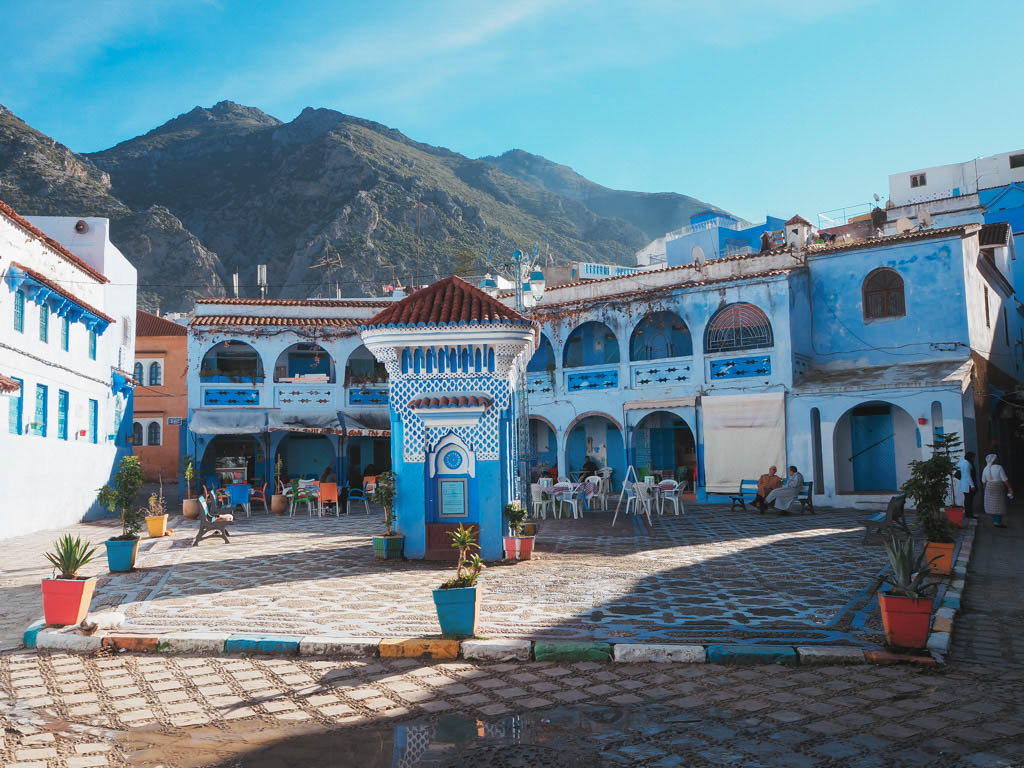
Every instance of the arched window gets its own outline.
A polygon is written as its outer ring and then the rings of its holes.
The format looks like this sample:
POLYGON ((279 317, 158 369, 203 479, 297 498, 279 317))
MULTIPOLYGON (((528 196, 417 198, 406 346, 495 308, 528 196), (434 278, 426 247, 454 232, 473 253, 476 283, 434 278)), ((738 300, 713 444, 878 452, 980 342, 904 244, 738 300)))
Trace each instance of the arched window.
POLYGON ((140 422, 134 422, 133 427, 133 436, 132 441, 134 446, 139 446, 143 445, 143 428, 140 422))
MULTIPOLYGON (((373 354, 364 346, 360 346, 353 351, 346 362, 345 371, 345 385, 378 383, 382 384, 388 382, 388 376, 386 366, 375 358, 373 354)), ((413 369, 413 356, 407 347, 402 353, 402 365, 403 373, 413 369)), ((417 364, 422 365, 422 357, 417 364)))
POLYGON ((144 371, 143 366, 141 362, 136 362, 134 366, 133 373, 133 377, 136 382, 140 385, 144 383, 144 371))
POLYGON ((157 446, 161 444, 161 426, 159 422, 151 422, 148 427, 147 441, 147 445, 153 446, 157 446))
POLYGON ((705 339, 705 350, 706 354, 773 347, 773 333, 769 320, 763 311, 754 305, 746 303, 736 303, 723 308, 716 313, 707 327, 705 339))
POLYGON ((255 349, 244 341, 228 340, 216 344, 204 356, 200 372, 200 380, 206 382, 263 383, 264 372, 261 358, 255 349))
POLYGON ((880 268, 869 273, 863 284, 863 311, 865 320, 890 317, 901 317, 906 314, 905 309, 904 283, 902 278, 896 271, 886 268, 880 268))
POLYGON ((565 368, 615 363, 619 363, 619 354, 618 341, 610 328, 602 323, 593 321, 582 324, 573 330, 566 341, 563 354, 563 364, 565 368))
POLYGON ((552 345, 550 341, 546 335, 542 333, 539 345, 530 360, 527 367, 527 371, 532 372, 541 372, 555 369, 555 358, 552 345))
POLYGON ((159 362, 153 361, 149 367, 149 379, 148 384, 151 386, 159 386, 162 384, 161 367, 159 362))
POLYGON ((318 344, 301 342, 287 347, 277 358, 274 369, 274 382, 294 382, 305 379, 315 382, 335 383, 335 368, 333 359, 325 349, 318 344))
POLYGON ((684 321, 672 311, 658 311, 647 314, 638 324, 631 335, 630 344, 630 360, 635 361, 654 360, 692 355, 692 341, 690 332, 684 321))

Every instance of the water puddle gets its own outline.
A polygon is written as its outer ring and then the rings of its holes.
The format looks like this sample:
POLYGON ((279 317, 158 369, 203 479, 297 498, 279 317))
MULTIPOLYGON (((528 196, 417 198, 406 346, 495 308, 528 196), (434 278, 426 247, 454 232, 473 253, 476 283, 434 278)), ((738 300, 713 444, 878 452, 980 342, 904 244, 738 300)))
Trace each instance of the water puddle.
POLYGON ((153 728, 138 728, 123 735, 130 764, 138 768, 274 768, 280 766, 386 768, 439 768, 458 765, 499 766, 503 768, 592 768, 632 763, 637 757, 638 745, 662 732, 700 728, 705 719, 663 707, 648 707, 642 710, 595 706, 569 710, 564 709, 484 719, 453 714, 386 727, 367 725, 326 729, 320 726, 279 726, 251 720, 220 727, 181 728, 166 732, 153 728))

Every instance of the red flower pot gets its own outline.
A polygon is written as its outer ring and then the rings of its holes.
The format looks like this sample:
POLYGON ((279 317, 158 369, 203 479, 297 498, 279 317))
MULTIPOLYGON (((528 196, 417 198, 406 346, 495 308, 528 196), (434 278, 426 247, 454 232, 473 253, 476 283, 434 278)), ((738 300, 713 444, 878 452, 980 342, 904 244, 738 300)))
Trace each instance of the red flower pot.
POLYGON ((962 528, 965 511, 964 507, 955 506, 945 507, 945 511, 948 520, 953 524, 962 528))
POLYGON ((44 619, 48 625, 74 625, 80 623, 87 615, 96 583, 96 577, 86 579, 42 579, 42 588, 44 619))
POLYGON ((906 648, 925 648, 927 644, 933 601, 929 598, 913 598, 879 593, 879 598, 882 620, 887 642, 891 645, 906 648))
POLYGON ((527 560, 531 559, 534 543, 534 536, 503 537, 504 555, 505 559, 516 560, 527 560))

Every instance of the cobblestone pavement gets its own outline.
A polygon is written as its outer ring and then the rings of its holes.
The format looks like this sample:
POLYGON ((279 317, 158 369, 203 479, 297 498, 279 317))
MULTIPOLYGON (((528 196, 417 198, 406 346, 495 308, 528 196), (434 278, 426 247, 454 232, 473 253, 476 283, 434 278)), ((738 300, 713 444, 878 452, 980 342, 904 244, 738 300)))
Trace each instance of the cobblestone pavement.
POLYGON ((994 529, 988 516, 982 515, 978 525, 976 541, 966 583, 963 609, 957 620, 953 641, 953 655, 956 659, 1024 668, 1024 602, 1020 599, 1024 591, 1024 525, 1020 505, 1004 518, 1008 529, 994 529))
POLYGON ((578 765, 597 766, 1024 766, 1024 670, 958 665, 936 668, 909 666, 806 667, 574 663, 483 664, 410 660, 313 661, 299 658, 177 657, 124 654, 91 657, 19 650, 0 655, 0 766, 7 768, 83 768, 106 765, 181 768, 212 765, 399 766, 481 765, 532 766, 578 765), (243 762, 238 756, 276 742, 287 759, 243 762), (315 757, 298 761, 304 742, 315 757))
MULTIPOLYGON (((542 522, 534 561, 492 565, 484 574, 481 635, 702 643, 733 639, 774 642, 873 645, 881 641, 873 592, 886 562, 881 546, 862 544, 861 514, 854 511, 823 511, 815 515, 779 517, 690 504, 686 515, 656 518, 653 530, 632 519, 610 526, 610 515, 542 522)), ((137 572, 101 576, 92 610, 116 609, 128 615, 127 631, 214 630, 360 636, 419 636, 439 633, 430 591, 450 574, 450 564, 374 562, 368 537, 380 531, 380 518, 356 513, 346 518, 278 518, 261 516, 238 520, 230 546, 213 539, 191 548, 192 523, 178 524, 176 537, 142 541, 137 572)), ((18 542, 17 548, 32 550, 28 542, 18 542)))

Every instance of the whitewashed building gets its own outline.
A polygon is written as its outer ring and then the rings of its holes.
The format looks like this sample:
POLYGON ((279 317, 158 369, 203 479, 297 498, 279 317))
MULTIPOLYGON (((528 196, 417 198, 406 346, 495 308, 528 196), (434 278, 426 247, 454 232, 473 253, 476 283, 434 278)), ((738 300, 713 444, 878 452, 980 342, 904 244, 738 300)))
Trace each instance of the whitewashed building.
POLYGON ((132 382, 125 370, 134 358, 134 319, 137 284, 136 270, 110 242, 108 219, 51 217, 24 218, 0 201, 0 373, 8 382, 0 391, 6 400, 8 426, 0 431, 0 486, 6 499, 18 502, 0 505, 0 539, 72 523, 103 513, 96 503, 96 490, 107 482, 119 458, 131 451, 129 442, 132 407, 132 382))

